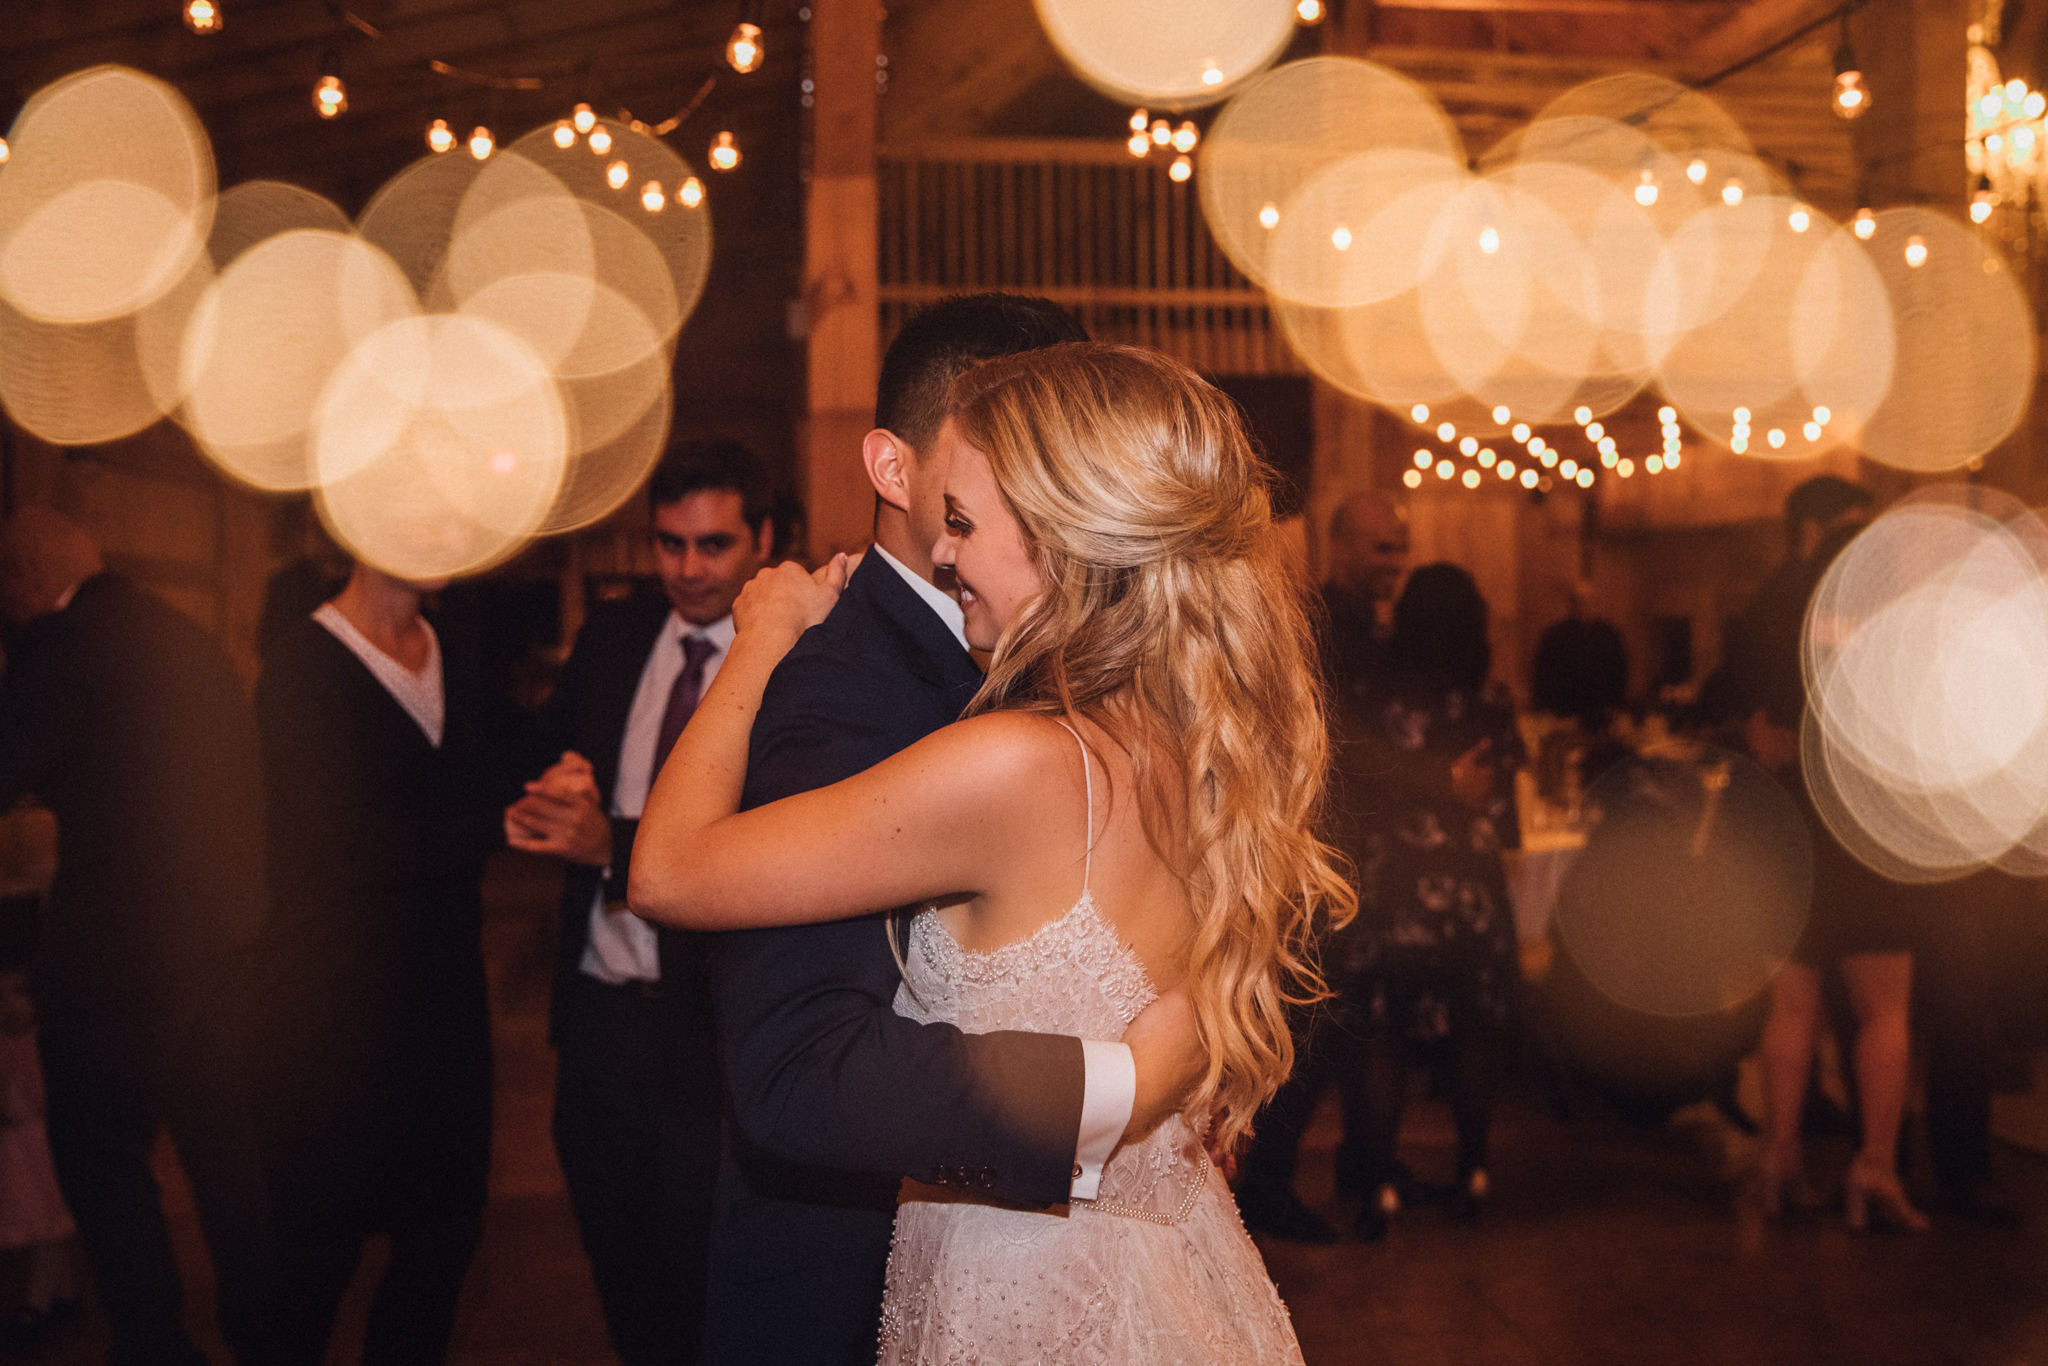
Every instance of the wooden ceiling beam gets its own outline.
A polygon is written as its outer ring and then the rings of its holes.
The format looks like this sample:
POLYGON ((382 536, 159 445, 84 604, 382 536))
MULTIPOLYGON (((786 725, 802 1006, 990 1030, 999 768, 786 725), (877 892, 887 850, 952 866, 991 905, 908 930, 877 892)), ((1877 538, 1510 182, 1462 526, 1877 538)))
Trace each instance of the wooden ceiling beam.
POLYGON ((1764 50, 1841 7, 1841 0, 1753 0, 1721 24, 1698 37, 1681 55, 1685 67, 1695 80, 1764 50))
POLYGON ((1440 11, 1512 14, 1553 14, 1617 18, 1645 21, 1681 14, 1689 21, 1725 20, 1740 10, 1742 0, 1376 0, 1375 8, 1382 10, 1440 11))

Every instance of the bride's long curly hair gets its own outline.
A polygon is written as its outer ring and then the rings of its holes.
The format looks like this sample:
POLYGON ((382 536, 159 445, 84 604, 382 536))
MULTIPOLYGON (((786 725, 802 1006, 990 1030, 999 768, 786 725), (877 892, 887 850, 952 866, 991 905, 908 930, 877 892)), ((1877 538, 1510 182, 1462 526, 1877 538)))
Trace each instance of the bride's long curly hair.
POLYGON ((1323 995, 1313 951, 1319 920, 1348 920, 1357 901, 1333 851, 1317 837, 1329 758, 1323 701, 1302 587, 1284 564, 1273 526, 1268 479, 1231 400, 1183 366, 1157 353, 1115 344, 1082 341, 989 361, 959 377, 948 405, 959 435, 985 454, 1048 587, 1008 625, 969 712, 1012 709, 1085 716, 1131 755, 1144 828, 1156 850, 1184 881, 1193 918, 1186 979, 1210 1063, 1191 1105, 1214 1113, 1214 1137, 1234 1142, 1293 1067, 1288 1007, 1323 995))

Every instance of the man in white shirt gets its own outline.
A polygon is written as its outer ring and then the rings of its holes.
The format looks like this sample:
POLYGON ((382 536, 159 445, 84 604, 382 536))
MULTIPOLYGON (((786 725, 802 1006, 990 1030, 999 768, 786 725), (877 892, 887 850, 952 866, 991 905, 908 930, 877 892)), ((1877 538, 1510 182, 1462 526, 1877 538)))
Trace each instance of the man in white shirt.
POLYGON ((715 674, 733 637, 731 606, 746 581, 766 562, 772 540, 770 482, 759 460, 735 442, 707 441, 683 446, 666 458, 651 479, 652 538, 663 591, 597 606, 582 628, 546 712, 544 729, 561 757, 506 814, 507 838, 514 847, 564 858, 568 864, 551 1030, 559 1061, 554 1128, 557 1149, 615 1348, 626 1366, 694 1361, 700 1336, 711 1203, 719 1155, 720 1100, 702 943, 694 936, 657 932, 625 909, 626 874, 638 818, 661 760, 715 674))

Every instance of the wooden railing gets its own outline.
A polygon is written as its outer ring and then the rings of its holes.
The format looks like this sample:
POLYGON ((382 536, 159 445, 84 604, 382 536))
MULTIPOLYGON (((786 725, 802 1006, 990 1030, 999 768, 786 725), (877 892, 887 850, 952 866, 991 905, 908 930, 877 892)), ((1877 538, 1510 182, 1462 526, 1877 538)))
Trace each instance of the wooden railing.
POLYGON ((1294 374, 1301 370, 1275 329, 1262 292, 1233 267, 1207 232, 1194 183, 1169 179, 1170 154, 1136 160, 1119 144, 1063 140, 974 140, 883 148, 879 160, 879 294, 885 342, 916 307, 954 293, 1002 289, 1042 295, 1073 309, 1094 336, 1155 347, 1213 374, 1294 374))

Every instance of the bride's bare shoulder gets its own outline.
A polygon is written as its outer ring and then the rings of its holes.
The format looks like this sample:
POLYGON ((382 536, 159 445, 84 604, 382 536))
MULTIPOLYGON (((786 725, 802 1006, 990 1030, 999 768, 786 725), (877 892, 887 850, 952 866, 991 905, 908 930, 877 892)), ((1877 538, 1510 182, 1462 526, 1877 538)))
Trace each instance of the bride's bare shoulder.
POLYGON ((943 728, 917 745, 934 761, 971 767, 976 782, 1000 786, 1041 788, 1048 773, 1072 770, 1076 782, 1080 781, 1081 755, 1073 734, 1049 715, 1019 711, 996 711, 971 717, 943 728))

